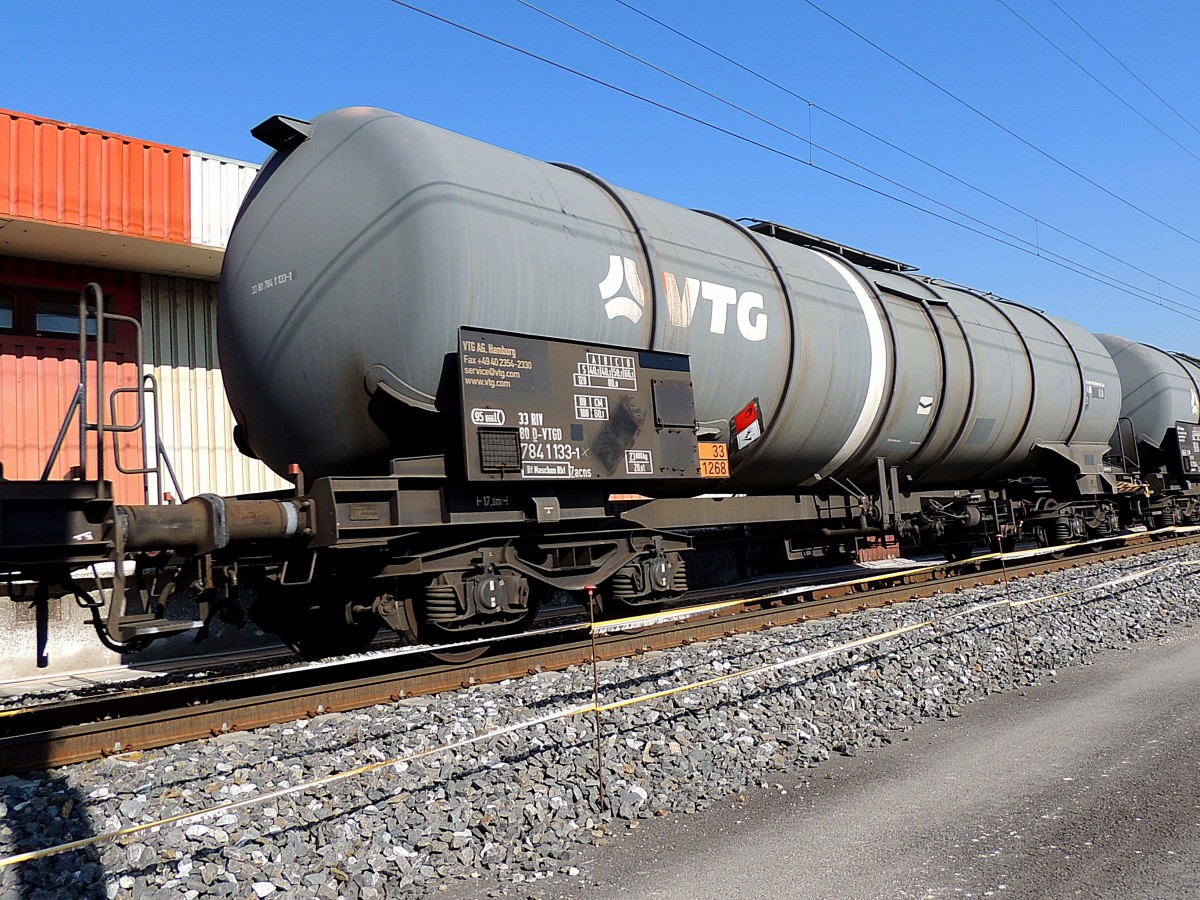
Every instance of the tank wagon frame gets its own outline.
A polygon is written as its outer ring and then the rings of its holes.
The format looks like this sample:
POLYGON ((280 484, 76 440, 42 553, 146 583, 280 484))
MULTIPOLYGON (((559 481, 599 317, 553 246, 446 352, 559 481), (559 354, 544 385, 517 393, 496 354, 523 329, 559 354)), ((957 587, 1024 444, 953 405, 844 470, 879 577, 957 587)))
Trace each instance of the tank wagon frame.
MULTIPOLYGON (((312 657, 364 646, 382 623, 420 644, 519 631, 554 592, 595 597, 608 615, 656 607, 689 588, 781 569, 808 558, 889 557, 904 547, 936 548, 956 560, 980 545, 1002 550, 1027 537, 1049 546, 1200 518, 1200 363, 1105 335, 991 295, 922 276, 910 266, 769 222, 741 222, 681 209, 613 187, 583 170, 531 161, 379 110, 342 110, 310 123, 275 116, 253 131, 276 151, 248 195, 226 253, 219 312, 220 350, 240 448, 293 480, 293 491, 237 498, 202 494, 177 505, 117 505, 105 476, 104 441, 154 419, 155 392, 144 389, 138 422, 115 423, 116 404, 82 383, 59 440, 77 414, 80 447, 94 439, 101 471, 65 482, 0 480, 0 568, 13 596, 43 602, 53 590, 73 593, 91 613, 101 637, 117 649, 246 615, 312 657)), ((89 286, 80 300, 80 359, 99 353, 94 318, 109 321, 99 286, 89 286)))

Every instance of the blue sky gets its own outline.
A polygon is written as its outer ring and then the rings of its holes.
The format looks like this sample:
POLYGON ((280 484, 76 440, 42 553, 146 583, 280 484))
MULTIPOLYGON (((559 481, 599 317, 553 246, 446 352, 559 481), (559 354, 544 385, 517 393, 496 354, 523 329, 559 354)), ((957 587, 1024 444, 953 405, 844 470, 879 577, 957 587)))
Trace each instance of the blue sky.
POLYGON ((483 40, 384 0, 327 3, 287 0, 169 4, 135 0, 113 3, 8 0, 4 5, 6 73, 1 107, 257 162, 266 151, 247 134, 253 125, 276 112, 307 119, 340 105, 378 105, 535 157, 579 164, 622 186, 687 206, 776 221, 919 266, 923 272, 1004 296, 1109 332, 1200 355, 1200 295, 1200 209, 1200 59, 1200 4, 1170 0, 1147 4, 1099 0, 764 0, 751 4, 695 0, 625 1, 790 91, 791 95, 658 26, 615 0, 535 0, 538 7, 753 113, 755 119, 593 41, 514 0, 412 0, 415 5, 741 136, 742 140, 483 40), (1148 301, 1057 267, 1043 257, 1056 253, 1165 301, 1148 301), (1119 101, 1035 32, 1030 23, 1119 95, 1119 101), (862 133, 876 135, 993 197, 968 187, 862 133), (832 20, 823 9, 925 77, 920 77, 832 20), (1168 108, 1107 54, 1107 49, 1183 116, 1168 108), (907 206, 844 179, 904 198, 907 206), (976 108, 974 113, 930 81, 976 108), (1095 44, 1063 11, 1099 40, 1095 44))

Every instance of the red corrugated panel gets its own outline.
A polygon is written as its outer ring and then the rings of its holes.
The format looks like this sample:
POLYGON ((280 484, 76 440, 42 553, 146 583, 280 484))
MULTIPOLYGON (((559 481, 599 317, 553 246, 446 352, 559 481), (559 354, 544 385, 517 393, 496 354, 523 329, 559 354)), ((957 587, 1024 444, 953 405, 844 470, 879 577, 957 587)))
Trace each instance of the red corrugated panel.
MULTIPOLYGON (((0 421, 4 422, 0 436, 0 461, 4 462, 4 477, 16 479, 35 479, 40 477, 75 392, 79 365, 73 351, 63 347, 48 347, 38 339, 2 337, 0 341, 0 421)), ((116 470, 111 439, 106 442, 106 471, 119 501, 130 503, 144 502, 142 478, 119 474, 116 470)), ((117 386, 135 387, 139 378, 136 361, 123 352, 113 351, 114 359, 105 361, 106 389, 117 386)), ((56 480, 65 478, 71 468, 79 463, 77 418, 72 425, 50 477, 56 480)), ((141 466, 141 441, 134 432, 119 436, 121 460, 126 467, 141 466)), ((93 361, 88 365, 91 391, 89 420, 95 421, 95 365, 93 361)), ((88 465, 90 477, 95 477, 97 470, 94 438, 89 440, 88 465)), ((118 414, 124 422, 132 422, 135 414, 130 400, 118 414)))
POLYGON ((134 272, 107 269, 94 266, 72 264, 0 255, 0 281, 6 284, 18 284, 77 292, 88 282, 94 281, 102 285, 106 293, 112 292, 117 299, 118 306, 115 311, 138 317, 140 310, 140 292, 141 276, 134 272))
POLYGON ((79 173, 81 169, 81 141, 69 141, 62 146, 60 170, 63 174, 61 185, 60 205, 64 221, 77 222, 81 220, 82 210, 79 177, 68 177, 66 173, 79 173))
MULTIPOLYGON (((78 380, 78 340, 7 334, 0 336, 0 457, 6 478, 39 479, 73 397, 78 380)), ((34 289, 70 291, 62 295, 67 300, 89 281, 96 281, 104 288, 109 310, 138 318, 140 307, 140 278, 135 274, 37 261, 0 257, 0 284, 34 289)), ((114 331, 114 340, 106 345, 106 390, 119 386, 136 387, 139 377, 132 331, 125 326, 114 331)), ((142 477, 121 475, 115 469, 111 437, 106 445, 106 472, 114 483, 114 493, 120 502, 135 503, 143 501, 142 477)), ((72 426, 51 477, 60 480, 79 460, 77 420, 72 426)), ((135 433, 119 437, 121 460, 128 467, 141 465, 141 437, 135 433)), ((90 420, 95 420, 95 362, 89 363, 90 420)), ((122 422, 133 422, 136 412, 132 402, 121 404, 118 414, 122 422)), ((94 438, 89 441, 88 463, 90 476, 96 476, 94 438)))
POLYGON ((61 156, 59 149, 59 132, 55 129, 34 127, 33 175, 34 193, 34 217, 41 218, 45 212, 59 209, 59 167, 57 163, 61 156))
POLYGON ((12 156, 14 165, 13 174, 17 197, 17 206, 12 213, 32 217, 37 217, 35 206, 36 189, 34 179, 31 175, 34 168, 34 137, 36 133, 34 122, 27 120, 18 120, 13 131, 14 148, 12 156))
POLYGON ((0 214, 190 244, 190 154, 187 150, 16 113, 0 110, 0 214))
MULTIPOLYGON (((126 145, 123 160, 125 168, 122 177, 124 193, 123 207, 128 217, 122 224, 122 230, 134 233, 147 233, 153 218, 153 213, 145 207, 146 199, 152 196, 146 181, 147 155, 134 152, 126 145)), ((153 159, 153 154, 148 155, 153 159)))
POLYGON ((108 231, 125 232, 125 207, 129 200, 125 163, 127 147, 121 142, 115 142, 105 139, 101 145, 105 160, 105 198, 102 213, 104 220, 103 228, 108 231))

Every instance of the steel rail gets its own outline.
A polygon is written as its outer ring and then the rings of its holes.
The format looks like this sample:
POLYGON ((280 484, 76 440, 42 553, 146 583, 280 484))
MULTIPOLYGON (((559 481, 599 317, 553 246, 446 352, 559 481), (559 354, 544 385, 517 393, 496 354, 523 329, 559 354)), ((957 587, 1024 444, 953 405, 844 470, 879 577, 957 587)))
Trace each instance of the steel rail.
MULTIPOLYGON (((396 671, 396 656, 356 658, 321 667, 300 667, 253 677, 242 675, 0 711, 0 774, 56 767, 111 755, 139 751, 335 712, 344 712, 459 688, 585 664, 593 660, 591 637, 584 623, 579 638, 547 646, 530 636, 510 642, 511 650, 479 659, 469 666, 427 665, 396 671)), ((596 657, 605 660, 870 608, 884 606, 963 588, 994 584, 1200 542, 1200 535, 1170 538, 1170 542, 1153 542, 1144 534, 1118 548, 1062 558, 1002 562, 996 557, 892 572, 882 571, 865 579, 830 585, 797 586, 763 596, 760 589, 721 609, 687 617, 687 608, 662 612, 663 621, 626 633, 620 624, 595 636, 596 657)))

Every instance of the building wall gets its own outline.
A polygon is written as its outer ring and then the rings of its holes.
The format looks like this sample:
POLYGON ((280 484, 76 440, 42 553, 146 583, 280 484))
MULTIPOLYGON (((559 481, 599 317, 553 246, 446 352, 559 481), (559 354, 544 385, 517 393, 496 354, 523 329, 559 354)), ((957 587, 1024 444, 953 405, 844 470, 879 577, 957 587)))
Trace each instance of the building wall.
MULTIPOLYGON (((140 280, 130 273, 0 256, 0 307, 14 314, 5 316, 0 331, 0 458, 6 479, 39 479, 79 384, 78 337, 37 327, 47 305, 73 315, 82 286, 95 280, 105 290, 107 310, 136 318, 140 313, 140 280)), ((139 375, 136 357, 136 335, 132 328, 122 325, 114 327, 105 346, 105 389, 137 387, 139 375)), ((141 477, 120 475, 115 469, 114 443, 106 441, 105 475, 114 482, 114 494, 120 502, 145 502, 141 477)), ((49 477, 58 481, 80 464, 78 414, 69 426, 64 444, 49 477)), ((116 435, 120 461, 128 467, 141 467, 141 442, 137 434, 116 435)), ((88 421, 97 422, 95 361, 88 363, 89 386, 88 421)), ((136 419, 136 406, 127 394, 117 406, 118 423, 133 423, 136 419)), ((97 459, 94 434, 88 438, 87 469, 89 478, 97 477, 97 459)), ((106 420, 112 420, 106 404, 106 420)))
MULTIPOLYGON (((78 340, 73 336, 39 332, 32 327, 39 303, 59 303, 66 310, 75 306, 82 285, 94 280, 104 288, 108 309, 142 321, 143 375, 152 375, 158 390, 158 432, 180 484, 178 488, 166 477, 162 487, 180 500, 204 492, 232 495, 284 489, 290 486, 259 462, 243 456, 232 443, 233 419, 224 389, 216 348, 216 283, 204 280, 147 275, 0 256, 0 311, 17 304, 20 314, 11 317, 12 327, 0 327, 0 458, 6 479, 39 479, 78 386, 78 340)), ((117 472, 114 446, 125 468, 139 468, 143 463, 141 434, 130 433, 110 436, 105 448, 105 475, 113 481, 117 502, 142 503, 148 499, 144 478, 117 472)), ((123 325, 115 328, 105 348, 106 392, 116 387, 135 388, 139 379, 135 330, 123 325)), ((78 420, 73 419, 50 478, 65 479, 80 462, 78 420)), ((117 405, 117 423, 135 423, 138 414, 134 394, 125 394, 117 405)), ((88 364, 89 421, 96 421, 96 370, 94 361, 88 364)), ((89 477, 97 477, 95 434, 89 434, 87 460, 89 477)), ((154 420, 148 412, 148 446, 154 447, 154 420)), ((150 502, 157 501, 158 488, 152 478, 148 488, 150 502)))
MULTIPOLYGON (((216 285, 225 246, 242 199, 259 169, 256 165, 12 111, 0 110, 0 461, 5 479, 39 479, 79 382, 77 320, 72 320, 82 286, 96 280, 106 292, 109 309, 142 323, 144 356, 139 366, 134 328, 122 323, 105 345, 105 388, 134 388, 151 375, 159 388, 160 422, 148 435, 147 446, 160 435, 182 486, 162 485, 181 500, 198 493, 241 494, 288 487, 261 464, 243 457, 232 444, 232 422, 215 350, 216 285)), ((41 657, 32 609, 27 602, 0 602, 0 677, 59 674, 118 661, 97 639, 83 611, 68 597, 49 601, 50 637, 41 657)), ((109 439, 105 469, 119 503, 146 503, 143 476, 117 474, 109 439)), ((66 479, 80 462, 78 427, 73 422, 50 478, 66 479)), ((139 659, 166 659, 197 652, 191 634, 163 640, 139 659)), ((217 642, 203 645, 209 651, 263 639, 213 623, 217 642)), ((139 434, 118 435, 121 460, 128 466, 141 466, 143 443, 139 434)), ((136 405, 130 395, 121 395, 116 419, 124 424, 136 419, 136 405)), ((96 419, 96 364, 88 362, 89 420, 96 419)), ((96 478, 96 452, 87 450, 88 477, 96 478)), ((150 501, 158 500, 158 485, 150 482, 150 501)))
MULTIPOLYGON (((215 353, 216 280, 224 248, 241 202, 260 167, 256 165, 16 112, 0 110, 0 254, 0 318, 0 459, 7 479, 39 478, 79 382, 77 337, 45 328, 47 309, 67 309, 87 281, 96 280, 110 296, 109 309, 142 321, 144 358, 139 370, 135 329, 122 324, 105 345, 105 389, 137 387, 143 375, 152 376, 159 389, 160 423, 148 422, 161 438, 180 483, 178 489, 167 480, 162 489, 185 497, 202 492, 233 494, 279 489, 284 483, 258 463, 243 457, 232 444, 232 422, 215 353)), ((105 474, 113 480, 119 502, 156 501, 157 484, 145 491, 142 476, 118 474, 113 451, 107 448, 105 474)), ((80 463, 77 428, 72 427, 50 478, 65 478, 80 463)), ((119 436, 119 459, 128 469, 143 466, 141 434, 119 436)), ((116 419, 123 424, 137 420, 137 404, 133 395, 121 395, 116 419)), ((88 364, 91 420, 95 421, 96 370, 88 364)), ((96 452, 87 455, 89 476, 96 477, 96 452)), ((145 446, 154 447, 154 431, 145 446)))
POLYGON ((190 159, 191 199, 191 244, 224 249, 241 203, 260 167, 254 164, 193 152, 190 159))
POLYGON ((191 217, 188 152, 183 149, 17 113, 0 110, 0 198, 0 214, 167 241, 188 241, 191 217))
MULTIPOLYGON (((259 462, 243 456, 232 443, 233 419, 225 393, 216 352, 216 284, 199 280, 150 275, 142 277, 142 303, 141 312, 146 344, 145 372, 157 380, 160 400, 160 433, 185 497, 204 492, 226 495, 284 489, 290 486, 259 462)), ((168 482, 163 490, 176 491, 168 482)))

